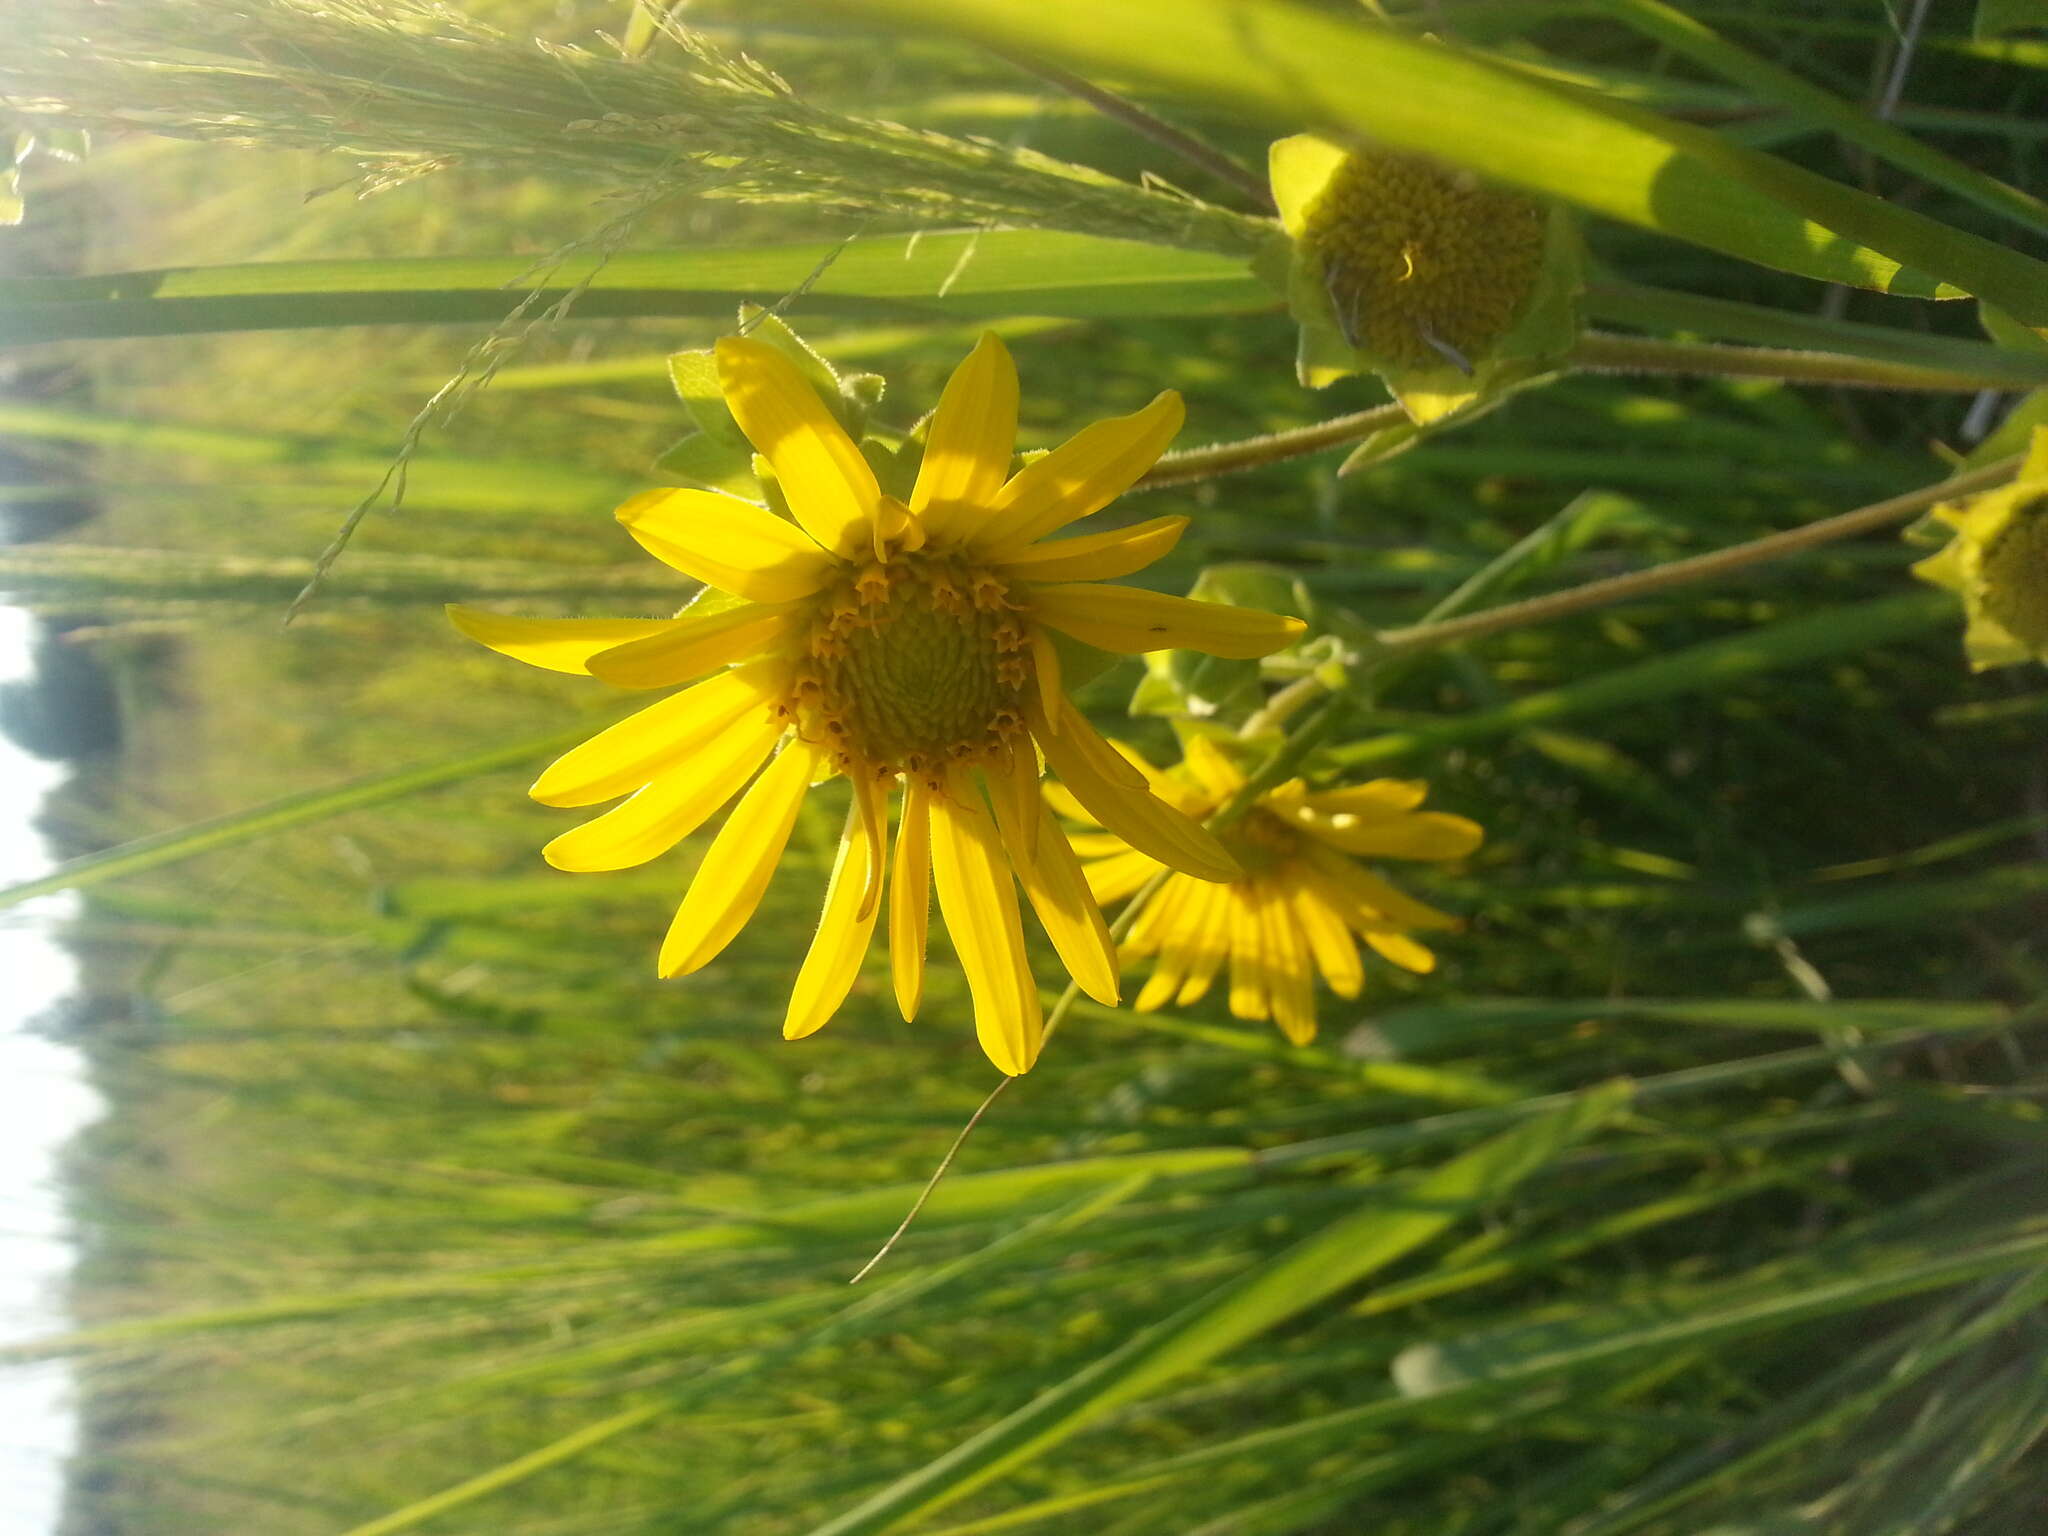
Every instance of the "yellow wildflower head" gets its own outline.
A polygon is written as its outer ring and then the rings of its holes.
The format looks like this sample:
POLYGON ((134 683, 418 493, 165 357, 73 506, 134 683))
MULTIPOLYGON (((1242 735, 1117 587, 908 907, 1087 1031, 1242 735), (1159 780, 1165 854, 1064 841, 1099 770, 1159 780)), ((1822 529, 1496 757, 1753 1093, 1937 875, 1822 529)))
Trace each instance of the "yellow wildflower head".
POLYGON ((1911 568, 1920 578, 1958 592, 1964 603, 1966 622, 1964 645, 1974 670, 1980 670, 2032 660, 2048 661, 2048 427, 2034 427, 2027 455, 2015 479, 2000 489, 1934 508, 1933 518, 1952 527, 1955 535, 1941 551, 1911 568))
POLYGON ((1318 388, 1357 371, 1378 371, 1416 422, 1432 421, 1561 359, 1574 343, 1580 260, 1576 234, 1566 215, 1520 194, 1484 185, 1470 174, 1419 155, 1375 148, 1346 148, 1312 134, 1275 142, 1270 153, 1272 186, 1285 234, 1286 292, 1302 336, 1297 369, 1304 384, 1318 388))
POLYGON ((1134 414, 1097 423, 1012 475, 1019 381, 1006 348, 989 333, 950 379, 930 423, 921 465, 906 501, 885 493, 869 461, 786 353, 760 340, 727 337, 714 349, 718 383, 733 419, 765 464, 791 514, 708 489, 655 489, 629 499, 616 515, 646 551, 720 595, 668 620, 541 620, 451 609, 464 633, 513 658, 635 689, 693 684, 611 726, 550 765, 530 791, 545 804, 576 807, 631 796, 546 846, 545 858, 564 871, 616 870, 658 857, 740 795, 707 852, 660 949, 660 975, 691 973, 719 954, 755 911, 812 782, 836 775, 851 781, 851 803, 816 937, 798 974, 783 1030, 792 1039, 818 1030, 851 989, 882 907, 886 873, 893 987, 906 1019, 920 1002, 930 886, 968 977, 980 1041, 998 1068, 1015 1075, 1033 1065, 1043 1030, 1012 873, 1069 969, 1088 994, 1112 1003, 1118 995, 1112 944, 1068 842, 1040 811, 1039 755, 1093 817, 1148 854, 1203 881, 1233 878, 1239 867, 1215 839, 1150 789, 1063 695, 1054 632, 1123 654, 1180 646, 1234 658, 1269 654, 1301 632, 1300 621, 1105 583, 1147 565, 1173 547, 1187 520, 1175 516, 1068 539, 1049 537, 1110 503, 1151 466, 1181 425, 1181 401, 1168 391, 1134 414), (892 850, 888 795, 902 786, 892 850))
MULTIPOLYGON (((1465 817, 1419 809, 1428 789, 1421 782, 1383 779, 1321 792, 1296 779, 1268 791, 1222 839, 1243 869, 1234 880, 1206 884, 1173 872, 1134 921, 1121 947, 1127 956, 1156 956, 1154 970, 1134 1005, 1143 1012, 1203 998, 1228 961, 1230 1012, 1239 1019, 1272 1021, 1296 1044, 1308 1043, 1316 1033, 1315 973, 1347 1000, 1360 994, 1365 978, 1356 939, 1396 966, 1421 974, 1434 969, 1435 956, 1412 932, 1455 928, 1456 920, 1400 891, 1359 862, 1361 858, 1441 861, 1460 858, 1479 847, 1483 830, 1465 817)), ((1212 740, 1193 735, 1178 769, 1161 773, 1125 747, 1126 757, 1160 795, 1192 817, 1205 817, 1244 786, 1244 777, 1212 740)), ((1162 865, 1109 830, 1075 838, 1091 893, 1105 906, 1130 896, 1162 871, 1162 865)), ((1087 810, 1054 788, 1048 794, 1067 815, 1091 823, 1087 810)))

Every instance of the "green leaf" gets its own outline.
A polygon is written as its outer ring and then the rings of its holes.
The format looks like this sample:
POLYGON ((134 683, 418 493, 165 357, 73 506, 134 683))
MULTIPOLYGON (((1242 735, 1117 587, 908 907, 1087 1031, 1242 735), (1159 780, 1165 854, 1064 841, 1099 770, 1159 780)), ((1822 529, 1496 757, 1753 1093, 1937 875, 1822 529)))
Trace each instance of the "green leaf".
POLYGON ((1405 1256, 1470 1214, 1508 1196, 1519 1183, 1618 1114, 1632 1097, 1627 1083, 1612 1083, 1580 1093, 1555 1112, 1534 1118, 1472 1149, 1398 1192, 1372 1187, 1358 1209, 1159 1322, 983 1431, 813 1532, 811 1536, 870 1536, 940 1508, 1046 1451, 1118 1406, 1138 1400, 1405 1256))
POLYGON ((1926 298, 1973 294, 2001 304, 2030 324, 2048 325, 2048 270, 2030 258, 1693 127, 1584 93, 1561 90, 1448 47, 1401 35, 1366 22, 1275 0, 1184 0, 1168 8, 1147 0, 959 0, 938 16, 921 0, 828 0, 827 8, 928 32, 934 25, 1079 69, 1119 75, 1239 110, 1288 132, 1307 127, 1360 134, 1394 148, 1450 158, 1502 183, 1761 264, 1827 281, 1926 298))
MULTIPOLYGON (((573 258, 551 271, 537 284, 552 299, 582 287, 573 312, 578 319, 683 314, 725 323, 742 300, 775 302, 816 274, 805 294, 806 311, 850 314, 1091 318, 1243 313, 1272 307, 1272 296, 1238 259, 1135 242, 1049 231, 1011 230, 860 239, 848 242, 718 247, 573 258)), ((385 323, 467 323, 500 321, 536 284, 529 258, 453 257, 268 263, 160 269, 74 278, 0 279, 0 346, 42 341, 385 323)))
POLYGON ((655 469, 662 476, 748 499, 760 499, 762 493, 759 479, 753 471, 753 449, 744 443, 736 446, 704 432, 693 432, 676 443, 656 460, 655 469))

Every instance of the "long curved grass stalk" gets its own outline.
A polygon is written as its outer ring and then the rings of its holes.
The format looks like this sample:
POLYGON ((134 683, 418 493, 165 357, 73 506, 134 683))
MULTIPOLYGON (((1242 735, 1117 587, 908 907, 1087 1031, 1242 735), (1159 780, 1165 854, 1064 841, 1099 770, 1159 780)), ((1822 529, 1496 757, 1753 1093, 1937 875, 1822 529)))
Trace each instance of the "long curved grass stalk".
POLYGON ((837 112, 810 103, 771 70, 683 31, 683 62, 610 58, 557 44, 515 42, 451 11, 401 0, 377 6, 350 0, 58 0, 19 15, 0 65, 0 99, 28 120, 64 120, 245 145, 339 151, 363 162, 367 188, 396 184, 456 164, 510 167, 606 187, 809 204, 926 226, 1018 224, 1145 239, 1245 256, 1258 247, 1271 225, 1168 190, 1143 187, 1036 152, 837 112))

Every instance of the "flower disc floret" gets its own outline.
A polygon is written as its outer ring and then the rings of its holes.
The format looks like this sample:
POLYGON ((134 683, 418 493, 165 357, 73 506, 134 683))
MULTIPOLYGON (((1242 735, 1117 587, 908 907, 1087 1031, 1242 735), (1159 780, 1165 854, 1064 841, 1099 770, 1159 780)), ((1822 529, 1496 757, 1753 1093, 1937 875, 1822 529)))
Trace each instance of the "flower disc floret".
POLYGON ((2003 529, 1985 547, 1981 556, 1982 602, 1984 613, 2021 643, 2037 652, 2048 652, 2048 492, 2016 499, 2003 529))
POLYGON ((1030 670, 1027 635, 1007 585, 992 572, 948 554, 919 552, 869 566, 856 578, 838 580, 821 602, 809 628, 809 661, 799 669, 796 698, 801 730, 832 748, 834 766, 849 774, 859 768, 889 776, 912 773, 937 790, 948 764, 989 762, 1014 749, 1021 738, 1030 670))
POLYGON ((1349 340, 1395 363, 1415 368, 1482 357, 1510 330, 1529 302, 1542 266, 1546 243, 1545 210, 1529 198, 1492 187, 1417 155, 1375 150, 1348 155, 1307 212, 1307 242, 1320 262, 1331 303, 1349 340))
POLYGON ((1943 549, 1912 567, 1917 577, 1956 592, 1963 602, 1966 621, 1963 645, 1973 667, 1979 670, 2034 660, 2048 662, 2048 426, 2033 428, 2028 451, 2013 481, 2003 487, 1935 507, 1930 519, 1954 530, 1943 549))

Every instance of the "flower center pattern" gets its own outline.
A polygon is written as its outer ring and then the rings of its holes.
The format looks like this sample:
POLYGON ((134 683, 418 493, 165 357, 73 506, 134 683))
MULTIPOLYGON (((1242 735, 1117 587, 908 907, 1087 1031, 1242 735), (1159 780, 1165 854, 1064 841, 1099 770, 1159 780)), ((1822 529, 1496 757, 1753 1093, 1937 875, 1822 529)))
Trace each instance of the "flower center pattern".
POLYGON ((1023 739, 1023 695, 1031 677, 1026 629, 1004 583, 991 572, 944 553, 914 551, 848 570, 819 596, 789 709, 805 737, 832 745, 836 767, 850 774, 859 768, 881 776, 912 773, 938 789, 948 764, 997 758, 1023 739))
POLYGON ((1546 241, 1546 217, 1541 205, 1519 194, 1488 187, 1419 156, 1373 150, 1348 156, 1306 214, 1306 239, 1322 264, 1325 286, 1348 341, 1390 361, 1415 368, 1448 362, 1469 370, 1470 360, 1486 355, 1513 326, 1527 305, 1540 274, 1546 241))
POLYGON ((2048 496, 2038 496, 2013 508, 2007 526, 1981 555, 1982 604, 1985 613, 2020 642, 2037 651, 2048 647, 2048 496))

